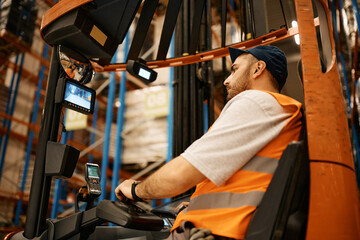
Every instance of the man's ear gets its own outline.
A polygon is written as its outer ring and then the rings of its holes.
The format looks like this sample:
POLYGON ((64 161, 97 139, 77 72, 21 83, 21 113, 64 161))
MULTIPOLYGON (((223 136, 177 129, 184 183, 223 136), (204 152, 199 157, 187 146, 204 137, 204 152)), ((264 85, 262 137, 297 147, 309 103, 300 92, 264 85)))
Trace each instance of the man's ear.
POLYGON ((252 74, 253 78, 257 78, 262 75, 262 74, 266 68, 266 64, 265 62, 260 60, 261 61, 257 61, 253 66, 254 66, 252 74))

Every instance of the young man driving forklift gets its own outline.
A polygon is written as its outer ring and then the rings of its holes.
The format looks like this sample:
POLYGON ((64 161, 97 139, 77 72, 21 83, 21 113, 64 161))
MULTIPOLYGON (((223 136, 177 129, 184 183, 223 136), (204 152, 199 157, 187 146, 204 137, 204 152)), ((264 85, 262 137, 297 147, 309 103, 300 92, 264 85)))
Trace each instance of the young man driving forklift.
POLYGON ((225 239, 244 239, 249 222, 256 208, 260 202, 271 180, 283 151, 290 142, 299 140, 301 125, 301 104, 295 100, 279 93, 286 81, 287 75, 287 62, 285 54, 278 48, 273 46, 258 46, 247 50, 229 48, 230 56, 232 61, 231 74, 223 83, 227 87, 228 101, 218 118, 214 123, 210 130, 186 149, 182 154, 166 164, 142 182, 131 180, 124 181, 116 188, 115 192, 118 198, 123 199, 122 194, 127 198, 137 200, 170 198, 182 193, 196 186, 196 190, 191 197, 188 207, 178 214, 170 235, 168 239, 200 239, 225 239), (211 231, 205 231, 200 229, 206 229, 211 231))

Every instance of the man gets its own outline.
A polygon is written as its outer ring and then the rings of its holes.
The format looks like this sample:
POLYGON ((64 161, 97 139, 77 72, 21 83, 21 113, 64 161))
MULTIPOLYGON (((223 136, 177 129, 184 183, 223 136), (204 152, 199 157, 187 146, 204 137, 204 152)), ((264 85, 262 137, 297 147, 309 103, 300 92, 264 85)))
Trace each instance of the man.
POLYGON ((287 78, 287 62, 284 53, 275 46, 258 46, 248 50, 229 48, 231 59, 233 63, 230 76, 224 81, 228 94, 228 101, 219 117, 212 126, 211 130, 196 141, 183 153, 165 165, 145 180, 138 184, 131 180, 126 180, 117 187, 115 191, 119 199, 123 193, 129 199, 157 199, 173 197, 197 185, 188 207, 177 216, 170 239, 178 239, 177 235, 190 234, 186 229, 186 223, 190 222, 197 228, 210 229, 216 239, 243 239, 251 217, 268 186, 283 151, 289 143, 299 138, 301 125, 300 103, 279 93, 287 78))

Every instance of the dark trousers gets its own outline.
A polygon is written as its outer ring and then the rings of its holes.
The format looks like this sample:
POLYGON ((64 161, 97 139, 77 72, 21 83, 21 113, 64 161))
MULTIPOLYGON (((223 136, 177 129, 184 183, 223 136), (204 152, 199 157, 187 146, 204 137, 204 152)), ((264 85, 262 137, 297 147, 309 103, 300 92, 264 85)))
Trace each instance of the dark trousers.
MULTIPOLYGON (((169 236, 166 240, 189 240, 190 238, 190 230, 195 226, 190 222, 182 222, 180 226, 178 228, 171 232, 169 236)), ((225 237, 216 235, 212 235, 215 237, 215 240, 236 240, 236 239, 225 237)))

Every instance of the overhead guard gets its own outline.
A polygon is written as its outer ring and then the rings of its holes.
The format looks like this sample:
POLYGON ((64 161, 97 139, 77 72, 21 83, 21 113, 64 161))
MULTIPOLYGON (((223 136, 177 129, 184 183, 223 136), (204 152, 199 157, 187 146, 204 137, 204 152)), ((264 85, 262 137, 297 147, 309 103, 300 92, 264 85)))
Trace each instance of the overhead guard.
POLYGON ((56 11, 50 9, 44 16, 41 29, 41 35, 46 43, 50 45, 59 44, 76 50, 90 60, 94 61, 102 65, 109 64, 112 57, 117 49, 118 45, 122 43, 140 5, 141 0, 105 0, 83 1, 79 1, 75 7, 73 1, 64 0, 59 3, 62 6, 55 8, 56 11), (68 4, 73 7, 64 7, 68 4))

